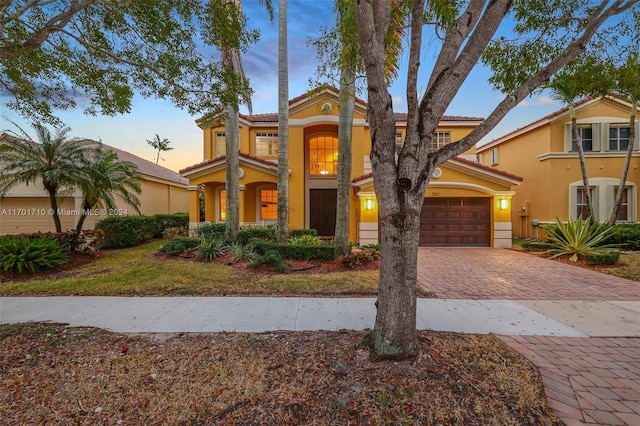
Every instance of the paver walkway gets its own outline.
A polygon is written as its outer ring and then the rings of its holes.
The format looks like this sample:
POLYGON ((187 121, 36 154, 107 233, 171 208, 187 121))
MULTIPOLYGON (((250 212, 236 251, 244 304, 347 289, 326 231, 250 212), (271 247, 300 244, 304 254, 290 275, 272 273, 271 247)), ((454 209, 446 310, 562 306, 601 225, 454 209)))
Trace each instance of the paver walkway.
POLYGON ((421 248, 418 254, 418 281, 422 287, 435 293, 438 298, 455 299, 558 300, 576 300, 621 301, 640 300, 640 283, 574 266, 511 250, 484 248, 421 248))
MULTIPOLYGON (((606 323, 610 308, 623 307, 624 317, 617 319, 622 322, 629 321, 635 328, 640 318, 640 283, 533 256, 508 250, 463 248, 420 249, 418 279, 420 285, 436 294, 438 298, 457 299, 499 299, 516 300, 567 324, 579 328, 567 321, 569 317, 590 330, 596 330, 598 321, 606 323)), ((628 334, 636 337, 573 337, 500 335, 500 338, 536 365, 540 372, 548 402, 558 418, 567 426, 590 425, 640 425, 640 328, 634 333, 628 334)))

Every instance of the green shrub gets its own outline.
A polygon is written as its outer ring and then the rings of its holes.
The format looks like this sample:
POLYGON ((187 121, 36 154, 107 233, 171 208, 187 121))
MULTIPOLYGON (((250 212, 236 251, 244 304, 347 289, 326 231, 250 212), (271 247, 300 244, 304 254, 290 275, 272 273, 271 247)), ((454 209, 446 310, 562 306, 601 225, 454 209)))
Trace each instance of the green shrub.
POLYGON ((301 245, 314 246, 318 246, 323 244, 322 240, 319 237, 306 234, 294 237, 291 237, 288 242, 292 245, 301 245))
POLYGON ((273 250, 279 253, 283 259, 314 260, 333 260, 336 258, 337 254, 335 245, 306 246, 298 245, 282 244, 266 241, 254 241, 258 253, 265 253, 270 250, 273 250))
POLYGON ((223 239, 225 238, 226 230, 226 223, 207 223, 200 226, 197 231, 197 235, 208 240, 216 238, 223 239))
POLYGON ((294 229, 290 231, 290 237, 293 238, 299 237, 307 235, 314 236, 314 237, 318 235, 318 233, 316 229, 311 229, 305 228, 303 229, 294 229))
POLYGON ((201 259, 207 261, 213 260, 227 253, 227 248, 225 240, 218 238, 212 238, 210 239, 202 238, 199 244, 195 247, 196 253, 196 259, 201 259))
POLYGON ((151 240, 157 232, 157 223, 153 216, 111 216, 102 220, 96 224, 95 228, 103 231, 105 236, 101 247, 127 247, 151 240))
POLYGON ((251 226, 242 227, 239 232, 237 237, 237 241, 241 244, 245 245, 254 240, 275 241, 275 226, 273 225, 263 227, 251 226))
POLYGON ((187 237, 189 233, 187 227, 168 227, 170 228, 165 228, 163 233, 163 237, 168 240, 172 240, 179 237, 187 237))
POLYGON ((544 242, 540 241, 526 241, 522 242, 521 246, 524 250, 531 251, 542 251, 547 250, 550 248, 549 243, 544 242))
POLYGON ((181 237, 170 240, 160 251, 164 252, 169 255, 177 255, 181 253, 190 248, 196 248, 200 243, 200 239, 196 238, 184 237, 181 237))
POLYGON ((255 246, 251 243, 242 245, 238 242, 232 242, 227 245, 227 253, 231 254, 231 262, 236 263, 242 261, 249 260, 254 261, 258 256, 255 250, 255 246))
POLYGON ((620 252, 616 250, 610 250, 605 252, 596 254, 584 255, 584 259, 588 264, 597 265, 613 265, 617 263, 620 256, 620 252))
POLYGON ((154 236, 156 238, 163 238, 166 228, 188 228, 189 222, 189 213, 175 213, 173 214, 157 214, 152 216, 156 222, 156 232, 154 236))
POLYGON ((22 272, 26 270, 34 272, 42 268, 52 268, 63 264, 70 260, 70 256, 67 250, 64 248, 53 238, 45 236, 35 239, 27 238, 16 236, 11 236, 0 239, 0 267, 5 271, 13 271, 22 272))
POLYGON ((630 223, 621 223, 613 226, 613 231, 611 237, 606 242, 610 244, 615 244, 627 250, 640 251, 640 224, 630 223))
POLYGON ((379 244, 368 244, 364 245, 361 245, 360 248, 363 249, 372 249, 376 251, 380 252, 381 248, 381 245, 379 244))
POLYGON ((263 255, 259 257, 253 262, 248 267, 255 268, 261 265, 266 264, 273 266, 277 271, 282 272, 286 271, 287 268, 283 261, 283 257, 277 251, 273 250, 267 250, 263 255))
POLYGON ((342 266, 350 268, 361 265, 371 263, 376 259, 380 257, 380 251, 372 248, 365 248, 360 251, 354 252, 350 254, 341 257, 341 262, 342 266))
POLYGON ((580 218, 577 220, 569 219, 566 223, 558 219, 555 224, 545 226, 545 230, 547 235, 549 248, 542 253, 549 254, 554 258, 566 255, 570 255, 570 260, 577 261, 579 257, 601 253, 616 245, 613 244, 605 244, 606 239, 609 238, 613 231, 606 223, 590 223, 589 219, 584 220, 580 218))

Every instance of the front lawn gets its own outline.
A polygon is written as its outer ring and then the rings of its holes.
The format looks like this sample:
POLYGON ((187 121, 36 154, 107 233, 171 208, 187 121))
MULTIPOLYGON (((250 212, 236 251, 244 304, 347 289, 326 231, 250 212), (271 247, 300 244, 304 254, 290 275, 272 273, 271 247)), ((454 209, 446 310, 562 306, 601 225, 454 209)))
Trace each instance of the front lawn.
POLYGON ((215 262, 209 263, 190 260, 167 259, 161 260, 153 257, 165 241, 156 241, 151 243, 127 249, 109 250, 102 253, 99 259, 78 268, 57 270, 47 275, 39 275, 29 280, 12 281, 6 277, 0 285, 0 293, 4 296, 35 295, 129 296, 160 295, 273 295, 278 296, 297 295, 344 296, 377 294, 379 273, 375 270, 344 271, 328 273, 314 273, 314 268, 298 273, 275 274, 255 272, 215 262))

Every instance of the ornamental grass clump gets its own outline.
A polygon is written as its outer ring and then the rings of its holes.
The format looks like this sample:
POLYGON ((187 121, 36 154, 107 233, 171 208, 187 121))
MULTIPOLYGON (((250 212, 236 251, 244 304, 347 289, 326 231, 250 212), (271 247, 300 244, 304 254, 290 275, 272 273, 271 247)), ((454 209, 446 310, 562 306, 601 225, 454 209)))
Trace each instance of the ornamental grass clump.
POLYGON ((214 238, 208 239, 203 237, 200 244, 195 247, 196 253, 196 259, 200 260, 209 261, 213 260, 223 255, 227 254, 228 248, 225 240, 218 238, 214 238))
POLYGON ((565 222, 557 218, 555 224, 545 227, 547 235, 548 242, 546 243, 549 248, 542 253, 549 254, 551 259, 563 256, 568 256, 571 261, 575 262, 581 257, 597 255, 609 251, 610 248, 618 246, 615 244, 605 244, 606 240, 610 237, 613 231, 612 228, 605 223, 592 223, 590 219, 582 219, 581 217, 576 220, 570 219, 565 222))
POLYGON ((238 242, 232 242, 227 245, 227 251, 231 256, 231 263, 235 263, 246 260, 251 261, 255 260, 258 256, 254 245, 250 243, 248 244, 242 244, 238 242))
POLYGON ((71 259, 68 251, 61 247, 57 240, 51 237, 44 236, 35 239, 13 236, 0 238, 0 268, 6 272, 11 271, 16 271, 20 273, 24 271, 36 272, 37 270, 45 268, 53 268, 62 265, 71 259))

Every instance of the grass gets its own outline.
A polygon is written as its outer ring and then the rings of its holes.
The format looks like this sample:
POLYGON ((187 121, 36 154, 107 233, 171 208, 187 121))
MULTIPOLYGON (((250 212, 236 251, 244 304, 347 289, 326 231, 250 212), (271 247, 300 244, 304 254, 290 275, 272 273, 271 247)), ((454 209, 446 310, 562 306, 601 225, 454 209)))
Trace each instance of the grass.
POLYGON ((377 294, 379 271, 350 271, 321 274, 258 274, 229 267, 223 264, 178 260, 159 260, 151 257, 165 241, 158 241, 127 249, 107 251, 96 261, 78 268, 57 273, 52 276, 40 276, 28 281, 2 282, 0 292, 3 296, 34 295, 132 296, 137 295, 241 295, 250 294, 257 295, 334 294, 377 294))

